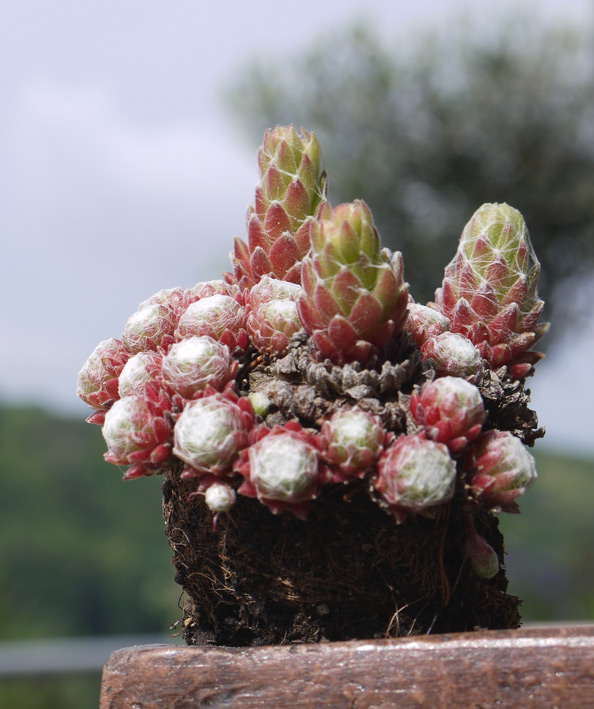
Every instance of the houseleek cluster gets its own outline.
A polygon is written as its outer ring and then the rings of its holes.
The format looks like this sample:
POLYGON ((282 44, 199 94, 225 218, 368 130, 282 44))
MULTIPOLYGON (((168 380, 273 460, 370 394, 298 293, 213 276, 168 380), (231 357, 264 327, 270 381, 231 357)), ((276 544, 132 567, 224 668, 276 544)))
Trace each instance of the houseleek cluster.
POLYGON ((543 355, 531 349, 549 326, 539 321, 543 305, 537 294, 539 266, 521 213, 506 204, 483 204, 462 231, 459 247, 431 304, 416 304, 405 280, 402 254, 383 248, 369 207, 361 200, 332 207, 326 197, 326 179, 315 134, 290 126, 267 131, 259 154, 260 182, 247 217, 246 240, 235 238, 231 272, 192 287, 163 289, 144 301, 127 321, 120 338, 101 341, 78 375, 78 395, 94 409, 88 420, 103 427, 107 461, 125 468, 125 480, 164 472, 195 482, 193 497, 202 497, 215 518, 228 514, 241 496, 253 498, 275 514, 293 514, 305 521, 315 500, 331 487, 362 489, 399 524, 417 516, 436 517, 457 497, 467 513, 467 553, 478 575, 489 577, 497 573, 498 561, 489 545, 477 535, 472 516, 479 510, 517 512, 519 497, 537 477, 534 461, 517 430, 503 428, 487 389, 494 380, 509 387, 523 382, 543 355), (297 407, 293 400, 305 391, 310 404, 297 407))

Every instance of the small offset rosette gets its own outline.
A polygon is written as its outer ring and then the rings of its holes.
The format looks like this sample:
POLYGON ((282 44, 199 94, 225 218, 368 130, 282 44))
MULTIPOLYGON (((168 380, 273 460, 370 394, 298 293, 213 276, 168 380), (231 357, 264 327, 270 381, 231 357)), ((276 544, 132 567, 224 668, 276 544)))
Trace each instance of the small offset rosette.
POLYGON ((358 407, 339 408, 329 419, 323 420, 321 433, 324 446, 323 455, 326 462, 331 466, 334 482, 346 482, 355 477, 363 477, 374 465, 383 449, 384 442, 387 435, 380 418, 369 413, 358 407))
POLYGON ((213 391, 208 395, 187 404, 177 420, 174 429, 174 454, 188 465, 181 476, 186 478, 199 477, 209 474, 220 476, 230 472, 239 452, 249 443, 249 432, 253 426, 255 416, 248 398, 239 398, 230 391, 222 393, 213 391))
POLYGON ((446 376, 425 384, 421 389, 413 392, 410 402, 410 409, 415 422, 424 427, 424 433, 429 439, 446 444, 451 453, 460 453, 473 440, 479 435, 487 416, 481 394, 477 387, 461 378, 446 376))
POLYGON ((476 382, 483 372, 483 362, 480 352, 469 339, 459 334, 447 332, 427 340, 420 349, 423 360, 432 360, 434 368, 438 376, 449 376, 460 377, 470 382, 476 382))
POLYGON ((535 460, 518 438, 508 431, 491 430, 480 436, 470 450, 466 458, 467 482, 471 490, 480 502, 491 510, 515 513, 519 512, 517 500, 534 482, 537 476, 535 460))
POLYGON ((403 435, 396 439, 382 454, 378 463, 378 475, 373 485, 384 503, 389 507, 398 523, 404 522, 409 514, 420 514, 431 517, 435 514, 437 508, 450 500, 453 495, 456 477, 456 466, 445 445, 414 435, 403 435))
POLYGON ((97 411, 86 419, 91 423, 101 424, 104 422, 105 414, 112 404, 119 398, 118 385, 119 376, 130 356, 130 353, 122 342, 114 337, 100 342, 88 358, 78 374, 77 385, 77 394, 84 401, 97 411))
POLYGON ((311 503, 318 495, 324 482, 328 482, 328 472, 320 457, 319 444, 317 437, 305 430, 296 422, 290 422, 282 426, 276 426, 270 430, 262 426, 258 433, 258 440, 248 448, 243 450, 235 468, 245 479, 239 489, 239 493, 251 497, 256 497, 274 513, 277 514, 287 509, 300 518, 305 519, 311 503))
POLYGON ((156 383, 150 383, 144 386, 143 396, 130 395, 116 401, 106 414, 102 432, 108 448, 105 460, 116 465, 131 465, 123 479, 130 479, 161 472, 161 466, 171 455, 172 418, 171 413, 171 403, 169 399, 156 383))
POLYGON ((254 287, 245 291, 246 319, 247 328, 251 342, 259 352, 271 356, 283 356, 288 349, 291 337, 302 329, 297 310, 297 302, 302 288, 296 284, 264 276, 254 287))
POLYGON ((211 296, 201 298, 190 304, 180 319, 176 335, 177 341, 194 336, 208 336, 228 346, 232 353, 242 353, 248 346, 248 336, 245 327, 245 310, 235 297, 218 293, 211 296))
POLYGON ((234 379, 238 368, 238 363, 234 360, 228 347, 208 336, 193 336, 174 344, 163 360, 162 369, 163 382, 176 394, 187 400, 193 399, 210 387, 219 391, 223 389, 227 383, 234 379))

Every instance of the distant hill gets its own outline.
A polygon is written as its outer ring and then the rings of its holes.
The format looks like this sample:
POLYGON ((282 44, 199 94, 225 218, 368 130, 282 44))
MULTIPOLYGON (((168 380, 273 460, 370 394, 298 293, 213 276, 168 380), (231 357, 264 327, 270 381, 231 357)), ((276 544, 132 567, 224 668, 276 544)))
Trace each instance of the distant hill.
POLYGON ((178 617, 177 601, 180 589, 174 582, 170 551, 163 529, 160 504, 160 479, 150 478, 123 483, 117 468, 102 461, 105 446, 99 427, 87 424, 82 420, 60 418, 36 408, 0 408, 0 565, 2 576, 0 587, 0 639, 94 634, 164 632, 178 617))
POLYGON ((539 476, 534 485, 520 501, 521 515, 501 515, 501 527, 506 540, 508 575, 510 579, 510 592, 525 598, 521 613, 526 621, 549 620, 559 621, 580 620, 594 620, 594 460, 580 459, 537 451, 536 456, 539 476))
MULTIPOLYGON (((164 632, 178 617, 179 587, 174 583, 171 555, 163 530, 160 505, 160 478, 122 482, 117 468, 101 460, 105 447, 99 428, 78 420, 60 418, 37 408, 0 408, 0 565, 2 576, 0 587, 0 639, 71 635, 164 632)), ((539 480, 521 502, 522 515, 500 515, 507 542, 510 592, 525 598, 524 620, 594 619, 594 513, 594 464, 590 461, 538 454, 539 480)))

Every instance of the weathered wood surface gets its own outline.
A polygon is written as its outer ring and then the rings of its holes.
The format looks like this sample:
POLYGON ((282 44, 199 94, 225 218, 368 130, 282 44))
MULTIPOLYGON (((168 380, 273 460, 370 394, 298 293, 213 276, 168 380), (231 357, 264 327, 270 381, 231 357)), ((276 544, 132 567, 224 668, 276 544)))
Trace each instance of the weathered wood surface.
POLYGON ((196 707, 308 707, 405 708, 412 707, 549 708, 594 707, 594 625, 505 630, 381 640, 253 648, 191 647, 152 645, 127 648, 114 652, 104 668, 100 709, 192 709, 196 707))

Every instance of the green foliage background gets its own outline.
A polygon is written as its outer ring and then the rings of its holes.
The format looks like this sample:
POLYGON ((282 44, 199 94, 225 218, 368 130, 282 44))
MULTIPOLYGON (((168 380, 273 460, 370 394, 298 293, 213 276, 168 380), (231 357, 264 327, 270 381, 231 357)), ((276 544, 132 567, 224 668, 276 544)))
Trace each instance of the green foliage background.
MULTIPOLYGON (((164 534, 160 503, 160 478, 123 483, 117 468, 103 461, 104 444, 99 427, 86 424, 83 420, 60 418, 36 408, 0 408, 0 640, 120 634, 168 634, 168 627, 178 619, 179 587, 174 583, 170 549, 164 534)), ((0 707, 35 709, 96 709, 100 683, 100 673, 82 673, 62 676, 0 678, 0 707)))
MULTIPOLYGON (((164 633, 178 618, 179 589, 173 581, 171 554, 164 534, 160 506, 160 481, 157 477, 123 483, 116 468, 102 461, 104 445, 99 428, 75 419, 60 418, 36 408, 0 408, 0 569, 0 640, 86 635, 164 633)), ((591 552, 594 529, 591 501, 594 497, 594 466, 591 461, 539 453, 538 458, 539 480, 521 502, 522 514, 500 516, 506 540, 511 592, 525 598, 524 621, 594 620, 594 557, 591 552)), ((97 707, 100 675, 82 674, 73 676, 0 680, 0 706, 36 709, 97 707)))

